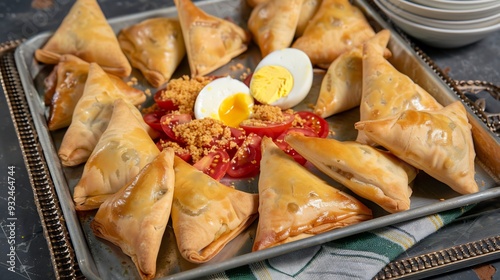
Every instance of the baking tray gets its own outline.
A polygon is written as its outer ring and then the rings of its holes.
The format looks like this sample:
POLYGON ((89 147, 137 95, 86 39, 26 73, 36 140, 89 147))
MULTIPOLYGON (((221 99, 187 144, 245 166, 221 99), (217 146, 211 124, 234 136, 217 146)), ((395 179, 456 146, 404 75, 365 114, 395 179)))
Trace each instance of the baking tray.
MULTIPOLYGON (((362 200, 373 209, 375 219, 305 239, 256 252, 251 252, 252 237, 255 231, 256 223, 234 240, 213 260, 203 265, 195 265, 182 260, 177 253, 172 231, 169 227, 165 234, 158 258, 157 278, 168 279, 184 279, 201 277, 242 265, 258 261, 356 234, 365 231, 381 227, 500 196, 498 173, 494 167, 490 169, 493 159, 487 157, 481 158, 479 151, 476 167, 476 176, 481 192, 469 195, 459 195, 446 186, 421 172, 415 181, 415 190, 411 200, 411 209, 402 213, 388 214, 372 203, 362 200)), ((49 132, 46 121, 47 111, 43 103, 42 80, 50 71, 50 67, 38 64, 33 58, 34 51, 43 45, 52 33, 42 33, 26 41, 17 48, 15 57, 21 80, 37 132, 60 203, 77 258, 79 266, 85 276, 90 279, 136 279, 138 275, 132 261, 115 246, 94 236, 90 229, 89 224, 95 212, 76 212, 72 200, 72 191, 81 173, 82 167, 72 168, 63 168, 57 156, 57 150, 64 131, 49 132)), ((400 71, 406 74, 436 97, 444 106, 460 98, 450 85, 430 68, 427 61, 417 54, 404 38, 400 37, 396 31, 380 17, 375 8, 365 1, 352 1, 364 11, 376 31, 385 28, 392 30, 392 37, 389 47, 393 53, 391 61, 400 71)), ((230 18, 244 27, 250 11, 244 1, 216 0, 196 2, 200 7, 209 13, 224 18, 230 18)), ((355 132, 351 125, 358 119, 359 110, 354 109, 328 119, 337 139, 348 140, 355 138, 355 132)), ((172 7, 133 15, 111 19, 110 23, 116 32, 123 28, 148 18, 164 16, 176 16, 176 9, 172 7)), ((475 129, 475 134, 491 147, 498 149, 500 140, 493 135, 474 107, 467 106, 471 123, 475 129)), ((248 51, 214 73, 218 75, 230 74, 237 77, 238 73, 232 71, 230 66, 242 62, 246 67, 253 69, 260 59, 256 45, 251 45, 248 51)), ((322 72, 316 72, 315 77, 315 84, 308 98, 299 108, 304 108, 315 100, 315 94, 319 90, 318 79, 322 72)), ((243 190, 257 192, 256 184, 245 180, 235 185, 243 190)), ((312 170, 333 185, 350 193, 350 191, 325 177, 319 172, 312 170)), ((139 72, 134 72, 133 76, 137 77, 141 86, 146 89, 147 85, 139 72)), ((174 76, 178 76, 188 71, 185 61, 174 76)))

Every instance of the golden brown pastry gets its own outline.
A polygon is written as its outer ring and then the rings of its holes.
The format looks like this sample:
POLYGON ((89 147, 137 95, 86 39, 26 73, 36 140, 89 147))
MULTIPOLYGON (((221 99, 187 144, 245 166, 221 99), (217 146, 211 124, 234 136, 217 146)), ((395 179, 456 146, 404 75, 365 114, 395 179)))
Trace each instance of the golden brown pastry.
POLYGON ((304 31, 303 35, 294 42, 292 47, 297 48, 305 52, 309 57, 314 65, 325 69, 342 53, 364 42, 376 34, 360 9, 350 4, 349 0, 323 0, 319 9, 309 23, 304 31))
POLYGON ((278 148, 271 138, 263 137, 262 142, 262 148, 261 171, 258 184, 259 192, 259 218, 257 230, 253 247, 253 251, 260 250, 304 238, 334 229, 358 223, 372 218, 372 211, 353 197, 327 184, 278 148))
MULTIPOLYGON (((329 67, 322 81, 318 98, 314 108, 314 112, 324 118, 353 108, 360 105, 362 93, 362 65, 363 45, 358 46, 345 52, 335 59, 329 67)), ((391 35, 389 30, 382 30, 369 40, 385 48, 389 40, 391 35)))
POLYGON ((96 0, 77 0, 72 7, 58 28, 41 49, 36 50, 35 57, 39 62, 50 64, 57 64, 62 54, 72 54, 88 62, 94 62, 99 64, 106 72, 114 74, 121 77, 126 77, 130 75, 131 71, 131 66, 127 59, 120 48, 118 41, 114 32, 108 23, 99 5, 96 0))
POLYGON ((178 20, 171 18, 151 18, 143 21, 139 23, 124 29, 119 33, 118 38, 121 47, 125 54, 129 59, 132 65, 140 70, 146 79, 152 86, 157 88, 161 86, 169 80, 184 57, 186 52, 181 28, 178 20))
POLYGON ((248 27, 253 36, 253 39, 259 47, 263 58, 264 57, 274 51, 289 47, 293 41, 302 5, 303 0, 290 0, 286 1, 278 0, 270 0, 269 2, 260 4, 253 9, 248 20, 248 27))
MULTIPOLYGON (((51 86, 49 86, 45 95, 50 109, 48 123, 49 130, 53 131, 70 125, 75 106, 83 93, 89 70, 89 63, 86 62, 73 55, 62 55, 60 61, 56 66, 51 74, 46 78, 45 83, 50 85, 53 84, 53 91, 51 95, 51 86)), ((132 87, 128 85, 120 78, 112 74, 108 74, 113 84, 123 93, 124 97, 134 105, 138 105, 142 103, 146 100, 146 96, 143 91, 132 87)))
POLYGON ((84 91, 74 108, 71 124, 66 131, 58 151, 58 155, 63 165, 68 166, 75 166, 86 161, 92 152, 102 134, 107 127, 113 110, 113 102, 117 99, 125 98, 123 92, 116 87, 109 76, 95 63, 91 63, 89 67, 89 71, 87 79, 85 83, 84 91))
MULTIPOLYGON (((383 57, 385 47, 372 41, 368 41, 364 44, 363 53, 363 65, 362 94, 360 106, 360 121, 379 119, 394 115, 407 109, 424 110, 435 110, 443 107, 426 91, 417 84, 412 81, 409 77, 400 72, 383 57)), ((358 131, 357 142, 373 145, 375 144, 367 138, 363 131, 358 131)))
POLYGON ((72 55, 65 55, 61 57, 61 61, 56 65, 50 75, 45 80, 45 84, 53 84, 53 90, 49 89, 45 92, 45 103, 50 106, 48 121, 48 128, 52 131, 69 126, 71 122, 73 111, 77 102, 82 95, 88 73, 88 63, 72 55))
POLYGON ((320 170, 333 179, 345 186, 358 195, 376 203, 388 212, 393 213, 408 210, 410 206, 410 198, 412 191, 409 184, 415 177, 418 170, 389 153, 377 149, 370 146, 351 141, 340 141, 328 138, 307 137, 299 134, 294 134, 286 137, 285 141, 300 154, 320 170))
POLYGON ((171 219, 180 254, 187 260, 194 263, 204 263, 211 259, 223 249, 225 245, 247 228, 257 218, 258 204, 258 195, 244 192, 224 185, 175 156, 174 164, 175 176, 175 186, 171 219))
POLYGON ((303 0, 303 2, 300 13, 295 34, 295 37, 299 37, 302 36, 305 29, 310 20, 311 20, 316 13, 319 8, 321 4, 322 0, 303 0))
POLYGON ((229 61, 247 50, 247 46, 250 40, 250 36, 239 26, 229 21, 210 15, 206 13, 196 6, 189 0, 173 0, 178 10, 178 15, 182 30, 192 77, 203 76, 215 70, 228 63, 229 61))
POLYGON ((43 82, 44 84, 44 105, 49 106, 56 89, 58 77, 58 69, 57 71, 58 65, 54 65, 53 69, 52 70, 45 78, 43 82))
POLYGON ((460 101, 456 101, 442 109, 433 111, 421 111, 409 109, 394 116, 376 120, 362 121, 355 124, 355 128, 363 131, 373 140, 384 147, 403 160, 422 170, 438 180, 448 185, 457 192, 461 194, 475 193, 479 190, 474 178, 475 172, 474 162, 475 154, 470 125, 467 118, 467 112, 460 101))
POLYGON ((140 113, 137 108, 122 99, 117 99, 114 103, 112 115, 109 124, 99 140, 88 160, 85 164, 81 178, 75 187, 73 197, 77 210, 89 210, 98 208, 108 197, 116 192, 134 178, 145 165, 149 163, 159 154, 159 150, 149 135, 146 129, 147 124, 145 124, 140 113))
POLYGON ((251 7, 255 7, 260 4, 262 3, 266 3, 270 1, 271 0, 247 0, 247 4, 251 7))
POLYGON ((99 209, 90 225, 95 235, 111 242, 120 247, 124 253, 131 257, 137 268, 142 279, 151 279, 155 277, 157 258, 161 243, 170 215, 174 190, 174 176, 173 166, 174 152, 170 149, 164 149, 152 162, 145 166, 135 178, 106 200, 99 209))

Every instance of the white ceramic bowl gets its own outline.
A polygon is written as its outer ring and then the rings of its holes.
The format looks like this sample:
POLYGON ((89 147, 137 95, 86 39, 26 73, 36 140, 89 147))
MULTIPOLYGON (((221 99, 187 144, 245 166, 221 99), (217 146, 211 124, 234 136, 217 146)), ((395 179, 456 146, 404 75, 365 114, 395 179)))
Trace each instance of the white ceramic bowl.
POLYGON ((500 30, 500 23, 486 27, 463 30, 457 30, 437 28, 426 26, 409 20, 402 17, 397 14, 392 12, 383 5, 381 0, 375 0, 375 2, 386 15, 399 27, 409 35, 425 43, 430 46, 442 48, 454 48, 464 46, 479 41, 494 32, 500 30))
POLYGON ((488 7, 490 7, 499 2, 496 0, 409 0, 409 2, 413 2, 417 4, 435 8, 453 10, 470 10, 488 7))
POLYGON ((386 0, 394 5, 408 12, 425 17, 430 18, 442 20, 470 20, 487 17, 500 13, 500 1, 496 1, 486 7, 482 7, 473 9, 459 10, 446 9, 430 7, 405 0, 386 0))
POLYGON ((470 20, 441 20, 424 17, 408 12, 392 4, 388 1, 380 0, 381 5, 384 5, 385 8, 398 15, 406 19, 426 26, 444 29, 464 30, 482 28, 486 27, 500 23, 500 13, 490 16, 482 18, 470 20))

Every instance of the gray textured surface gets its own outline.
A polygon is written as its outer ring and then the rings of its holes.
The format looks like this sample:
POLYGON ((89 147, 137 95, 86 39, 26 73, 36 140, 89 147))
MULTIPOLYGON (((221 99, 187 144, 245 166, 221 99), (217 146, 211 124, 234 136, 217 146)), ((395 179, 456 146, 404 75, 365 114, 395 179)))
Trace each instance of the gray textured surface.
MULTIPOLYGON (((13 126, 3 93, 0 97, 0 130, 2 134, 0 141, 0 225, 2 229, 0 236, 0 279, 52 279, 54 275, 38 214, 33 201, 33 193, 30 186, 13 126), (5 209, 7 209, 7 172, 9 166, 16 166, 16 215, 18 219, 16 224, 17 264, 15 274, 7 270, 7 217, 5 209)), ((489 37, 472 45, 456 49, 437 49, 418 44, 451 78, 458 80, 486 80, 500 85, 500 30, 489 37)), ((64 0, 55 0, 55 5, 50 9, 38 10, 31 7, 31 1, 26 0, 0 1, 0 20, 2 27, 0 34, 0 42, 13 39, 28 38, 43 31, 55 29, 74 1, 64 0)), ((430 237, 407 253, 407 255, 418 254, 426 250, 438 249, 438 246, 452 245, 484 237, 488 234, 498 234, 500 227, 497 222, 499 218, 499 211, 491 211, 485 214, 458 221, 430 237)), ((123 1, 101 0, 100 4, 107 17, 111 17, 154 9, 172 5, 172 1, 164 0, 151 0, 123 1)), ((479 279, 472 269, 436 277, 440 279, 479 279)), ((499 209, 500 201, 493 201, 476 207, 475 213, 482 213, 483 209, 499 209)), ((496 267, 500 267, 500 263, 492 262, 496 267)), ((498 275, 493 279, 499 279, 498 275)))

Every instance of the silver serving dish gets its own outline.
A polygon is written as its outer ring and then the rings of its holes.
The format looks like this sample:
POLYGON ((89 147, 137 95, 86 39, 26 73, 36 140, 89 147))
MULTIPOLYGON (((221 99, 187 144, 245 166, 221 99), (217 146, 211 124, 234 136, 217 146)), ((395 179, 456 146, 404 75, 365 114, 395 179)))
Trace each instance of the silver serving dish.
MULTIPOLYGON (((221 253, 208 263, 201 265, 192 264, 182 259, 178 253, 171 228, 167 228, 158 257, 157 277, 163 279, 179 279, 196 278, 232 268, 266 259, 370 230, 450 209, 475 203, 500 196, 499 180, 500 166, 494 156, 500 148, 499 139, 491 133, 484 121, 477 116, 477 109, 467 106, 474 131, 478 156, 476 167, 476 179, 480 187, 480 192, 469 195, 459 195, 443 184, 421 172, 414 183, 415 188, 411 200, 411 210, 390 215, 374 204, 363 200, 374 211, 374 219, 340 229, 333 230, 316 236, 256 252, 251 252, 256 223, 227 245, 221 253)), ((39 139, 55 188, 68 230, 82 273, 89 279, 137 279, 138 275, 135 267, 130 258, 122 253, 120 249, 110 243, 95 237, 89 226, 95 212, 75 212, 72 197, 73 188, 81 176, 82 167, 70 168, 62 167, 56 153, 65 131, 49 132, 46 121, 47 110, 43 103, 43 78, 49 74, 51 68, 37 63, 34 59, 34 51, 42 46, 52 33, 42 33, 22 43, 16 50, 15 57, 21 80, 39 139)), ((368 2, 360 0, 352 2, 362 9, 376 31, 385 28, 393 32, 389 47, 393 53, 391 60, 393 65, 427 90, 442 104, 447 105, 460 98, 445 80, 433 71, 427 62, 386 22, 368 2)), ((250 11, 244 0, 210 0, 196 3, 208 13, 224 18, 230 18, 244 27, 250 11)), ((352 140, 356 134, 352 124, 359 118, 359 111, 355 109, 328 118, 337 139, 352 140)), ((176 7, 172 7, 133 15, 116 18, 109 21, 116 32, 126 27, 151 17, 176 17, 176 7)), ((236 58, 225 67, 218 70, 213 74, 238 76, 242 73, 233 71, 230 66, 241 63, 252 70, 260 60, 260 55, 256 46, 252 44, 248 51, 236 58)), ((297 109, 303 109, 315 101, 323 73, 319 70, 315 75, 314 85, 309 96, 297 109)), ((241 180, 232 182, 242 191, 257 192, 256 180, 241 180)), ((349 191, 311 167, 311 170, 333 185, 347 192, 349 191)), ((186 60, 174 76, 177 77, 188 72, 186 60)), ((147 84, 138 72, 134 72, 133 76, 138 77, 141 88, 147 88, 147 84)))

